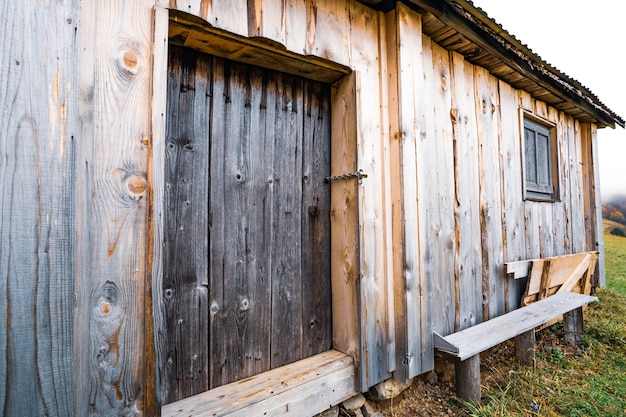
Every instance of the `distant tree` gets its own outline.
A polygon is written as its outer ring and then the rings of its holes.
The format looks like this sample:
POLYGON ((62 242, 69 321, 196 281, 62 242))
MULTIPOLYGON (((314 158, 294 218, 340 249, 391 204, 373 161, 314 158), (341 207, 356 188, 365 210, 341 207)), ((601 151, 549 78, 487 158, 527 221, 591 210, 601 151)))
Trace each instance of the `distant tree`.
POLYGON ((623 213, 617 210, 615 210, 611 212, 609 218, 611 220, 619 223, 626 224, 626 219, 623 214, 623 213))
POLYGON ((626 237, 626 234, 623 229, 618 227, 615 227, 611 229, 610 234, 613 235, 624 237, 626 237))

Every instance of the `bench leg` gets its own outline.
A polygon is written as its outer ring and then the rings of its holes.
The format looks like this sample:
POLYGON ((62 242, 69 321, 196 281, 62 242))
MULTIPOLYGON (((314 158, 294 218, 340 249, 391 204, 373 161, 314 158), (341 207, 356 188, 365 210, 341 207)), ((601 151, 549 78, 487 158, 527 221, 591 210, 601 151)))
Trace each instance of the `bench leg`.
POLYGON ((566 341, 574 345, 578 345, 582 344, 583 340, 584 331, 583 310, 581 306, 569 312, 564 314, 564 319, 563 323, 564 331, 564 337, 566 341))
POLYGON ((535 354, 536 348, 536 342, 535 331, 536 330, 532 329, 527 332, 523 333, 519 335, 515 338, 516 356, 517 361, 520 365, 529 366, 535 369, 536 365, 536 358, 535 354))
POLYGON ((480 355, 478 354, 463 361, 457 359, 455 365, 456 394, 460 399, 471 402, 480 402, 481 397, 480 378, 480 355))

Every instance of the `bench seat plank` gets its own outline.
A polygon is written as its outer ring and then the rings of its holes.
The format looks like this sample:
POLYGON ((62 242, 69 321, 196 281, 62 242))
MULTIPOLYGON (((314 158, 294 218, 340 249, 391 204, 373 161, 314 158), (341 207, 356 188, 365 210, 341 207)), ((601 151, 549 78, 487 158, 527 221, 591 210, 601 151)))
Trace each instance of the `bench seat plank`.
POLYGON ((561 292, 547 298, 471 327, 444 337, 436 333, 434 335, 435 348, 455 356, 462 360, 469 358, 505 341, 537 327, 568 312, 592 302, 597 301, 597 297, 568 292, 561 292))

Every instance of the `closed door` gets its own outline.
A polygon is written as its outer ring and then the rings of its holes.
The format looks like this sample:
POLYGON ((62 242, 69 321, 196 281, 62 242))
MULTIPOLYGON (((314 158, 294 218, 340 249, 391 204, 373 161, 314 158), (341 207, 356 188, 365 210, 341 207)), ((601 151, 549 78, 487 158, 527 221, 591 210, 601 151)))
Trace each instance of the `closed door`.
POLYGON ((296 361, 331 348, 330 233, 330 187, 322 181, 330 171, 330 86, 276 71, 258 68, 172 46, 170 50, 165 178, 163 300, 166 329, 161 347, 163 354, 162 402, 167 403, 296 361))

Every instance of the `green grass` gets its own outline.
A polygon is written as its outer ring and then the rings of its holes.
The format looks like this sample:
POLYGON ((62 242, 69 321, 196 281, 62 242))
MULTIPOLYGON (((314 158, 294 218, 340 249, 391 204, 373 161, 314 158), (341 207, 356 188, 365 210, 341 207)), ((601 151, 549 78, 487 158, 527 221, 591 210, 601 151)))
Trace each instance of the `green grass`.
MULTIPOLYGON (((515 416, 595 416, 599 417, 626 416, 626 238, 604 233, 605 243, 607 287, 597 291, 599 302, 593 304, 585 313, 586 331, 583 346, 579 348, 568 347, 562 340, 562 324, 557 324, 538 333, 537 368, 516 367, 501 376, 495 375, 492 383, 483 385, 483 402, 479 405, 465 404, 470 416, 482 417, 515 416)), ((613 228, 614 224, 605 224, 605 231, 613 228)))

